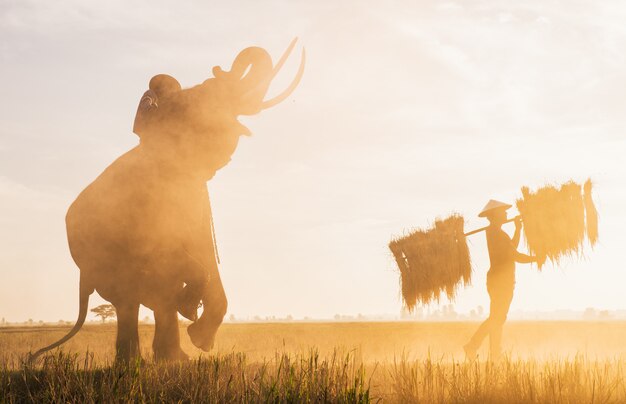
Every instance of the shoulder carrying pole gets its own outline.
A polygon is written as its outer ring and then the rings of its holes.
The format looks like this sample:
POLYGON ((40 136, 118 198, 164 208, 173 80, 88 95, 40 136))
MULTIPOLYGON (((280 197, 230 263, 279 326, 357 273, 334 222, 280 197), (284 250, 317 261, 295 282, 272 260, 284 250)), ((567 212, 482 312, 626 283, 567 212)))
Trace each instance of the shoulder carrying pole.
MULTIPOLYGON (((470 231, 466 233, 464 233, 464 236, 469 236, 478 233, 487 229, 489 227, 487 226, 484 227, 470 231)), ((503 223, 509 223, 514 221, 519 217, 519 215, 515 217, 507 220, 503 223)))

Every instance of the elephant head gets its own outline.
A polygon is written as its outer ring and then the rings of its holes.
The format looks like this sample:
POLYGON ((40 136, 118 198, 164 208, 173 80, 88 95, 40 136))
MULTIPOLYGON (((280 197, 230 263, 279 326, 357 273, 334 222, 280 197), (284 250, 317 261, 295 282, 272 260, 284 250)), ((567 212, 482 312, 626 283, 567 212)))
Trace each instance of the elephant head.
POLYGON ((201 84, 184 90, 175 78, 162 74, 153 77, 139 104, 134 124, 133 131, 140 137, 142 146, 160 159, 160 163, 168 162, 172 168, 209 179, 219 169, 227 164, 235 150, 240 135, 250 135, 250 131, 236 119, 240 115, 254 115, 283 101, 295 90, 303 74, 305 61, 304 48, 299 69, 291 85, 275 98, 265 101, 265 96, 272 81, 282 67, 296 43, 294 39, 279 61, 274 66, 271 57, 264 49, 257 47, 246 48, 237 55, 229 72, 217 66, 212 71, 214 76, 201 84))

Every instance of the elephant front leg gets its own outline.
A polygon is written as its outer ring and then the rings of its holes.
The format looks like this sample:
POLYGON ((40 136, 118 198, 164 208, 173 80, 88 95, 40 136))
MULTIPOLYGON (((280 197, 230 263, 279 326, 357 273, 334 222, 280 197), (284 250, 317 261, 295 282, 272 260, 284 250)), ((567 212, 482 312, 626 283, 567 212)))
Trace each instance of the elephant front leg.
POLYGON ((162 360, 169 361, 186 360, 190 357, 180 348, 180 338, 178 322, 178 315, 175 307, 165 309, 161 308, 154 311, 155 321, 155 334, 153 342, 153 350, 156 361, 162 360))
POLYGON ((139 304, 127 304, 119 304, 115 305, 117 318, 116 359, 116 361, 129 363, 131 359, 137 358, 141 359, 139 346, 138 325, 138 318, 139 304))
POLYGON ((195 322, 197 319, 197 310, 202 299, 208 292, 209 288, 209 279, 207 271, 202 271, 205 272, 200 274, 193 279, 186 279, 186 285, 177 297, 177 311, 187 319, 195 322))
MULTIPOLYGON (((189 252, 187 248, 181 248, 172 261, 176 262, 179 269, 179 275, 186 285, 180 292, 176 299, 177 311, 186 318, 195 322, 197 319, 197 309, 203 297, 207 294, 210 282, 210 272, 217 272, 216 263, 212 265, 204 263, 189 252)), ((195 255, 202 256, 198 251, 195 255)))
POLYGON ((187 331, 193 344, 204 351, 208 351, 213 348, 215 336, 219 327, 220 326, 227 311, 227 300, 219 273, 216 272, 212 277, 207 291, 202 300, 204 310, 200 318, 188 327, 187 331))

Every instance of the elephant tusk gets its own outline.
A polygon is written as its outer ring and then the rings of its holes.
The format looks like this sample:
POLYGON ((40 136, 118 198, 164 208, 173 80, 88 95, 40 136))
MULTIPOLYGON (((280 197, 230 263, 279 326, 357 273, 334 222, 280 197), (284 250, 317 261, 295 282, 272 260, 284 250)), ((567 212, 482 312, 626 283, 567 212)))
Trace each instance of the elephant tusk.
POLYGON ((292 51, 298 39, 296 36, 292 41, 289 46, 283 54, 276 65, 275 65, 273 69, 271 78, 269 80, 271 81, 278 73, 288 58, 292 51))
MULTIPOLYGON (((303 76, 306 58, 305 49, 303 48, 302 52, 301 61, 298 72, 289 87, 277 96, 269 100, 262 102, 261 106, 261 110, 270 108, 278 104, 283 101, 290 96, 293 91, 297 88, 302 77, 303 76)), ((294 44, 296 40, 295 38, 287 52, 283 56, 274 69, 274 76, 284 63, 283 57, 284 58, 285 60, 294 44)))

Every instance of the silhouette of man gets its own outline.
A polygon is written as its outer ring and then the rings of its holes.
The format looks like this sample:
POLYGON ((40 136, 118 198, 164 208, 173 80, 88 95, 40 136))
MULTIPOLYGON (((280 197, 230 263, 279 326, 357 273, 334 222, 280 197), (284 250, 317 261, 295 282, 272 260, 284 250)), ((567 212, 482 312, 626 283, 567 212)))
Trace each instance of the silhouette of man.
POLYGON ((515 221, 515 232, 512 239, 500 228, 507 220, 507 211, 512 205, 490 199, 478 216, 487 218, 490 223, 486 230, 486 236, 490 261, 490 268, 487 274, 487 288, 490 299, 490 309, 489 316, 480 326, 471 339, 464 347, 467 358, 472 359, 476 357, 477 352, 485 337, 489 334, 490 344, 490 355, 493 361, 498 359, 501 353, 501 340, 503 324, 505 323, 514 292, 515 282, 515 263, 529 263, 538 261, 537 257, 527 255, 517 251, 520 239, 522 224, 521 218, 517 217, 515 221))

